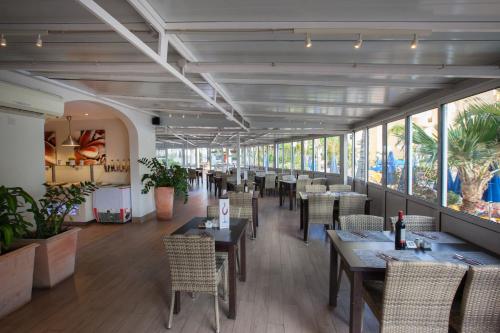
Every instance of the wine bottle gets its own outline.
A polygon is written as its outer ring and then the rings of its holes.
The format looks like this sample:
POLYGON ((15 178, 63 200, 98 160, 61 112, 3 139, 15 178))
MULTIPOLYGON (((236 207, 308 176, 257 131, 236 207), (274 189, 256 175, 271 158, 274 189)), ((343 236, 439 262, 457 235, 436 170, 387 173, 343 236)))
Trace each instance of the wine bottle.
POLYGON ((248 187, 247 180, 245 180, 244 185, 244 192, 247 193, 248 193, 248 187))
POLYGON ((399 211, 398 216, 398 220, 395 225, 395 248, 396 250, 400 250, 405 249, 406 245, 406 227, 403 216, 403 211, 399 211))

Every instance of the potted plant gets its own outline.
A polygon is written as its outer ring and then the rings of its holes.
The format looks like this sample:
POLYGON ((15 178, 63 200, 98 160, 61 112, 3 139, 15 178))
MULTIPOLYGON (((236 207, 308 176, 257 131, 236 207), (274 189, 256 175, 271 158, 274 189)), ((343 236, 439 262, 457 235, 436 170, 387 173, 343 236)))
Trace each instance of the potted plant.
POLYGON ((35 268, 33 282, 33 286, 39 288, 50 288, 70 276, 74 274, 77 241, 80 228, 63 228, 64 219, 76 206, 84 203, 87 196, 93 192, 97 187, 90 182, 82 182, 78 185, 62 186, 64 185, 50 186, 46 185, 46 192, 34 207, 33 212, 36 225, 36 231, 31 234, 32 238, 20 240, 20 243, 26 244, 35 243, 40 246, 36 249, 35 262, 35 268))
POLYGON ((154 188, 157 218, 161 220, 169 220, 172 218, 173 210, 173 202, 174 194, 180 196, 184 196, 184 203, 186 203, 188 199, 188 175, 186 170, 178 165, 173 165, 169 167, 156 158, 143 158, 137 161, 148 168, 150 172, 143 175, 141 181, 144 186, 142 193, 145 194, 154 188))
POLYGON ((4 186, 0 186, 0 318, 17 309, 31 300, 33 279, 35 249, 38 245, 34 244, 18 247, 12 246, 13 241, 27 233, 30 223, 26 221, 23 215, 27 212, 30 212, 36 204, 29 194, 20 188, 8 188, 4 186))

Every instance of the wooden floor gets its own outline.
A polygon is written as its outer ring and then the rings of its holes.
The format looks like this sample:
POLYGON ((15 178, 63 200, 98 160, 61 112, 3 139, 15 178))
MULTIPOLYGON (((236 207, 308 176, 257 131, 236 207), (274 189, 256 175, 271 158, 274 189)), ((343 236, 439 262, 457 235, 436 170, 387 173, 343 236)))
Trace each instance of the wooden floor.
MULTIPOLYGON (((76 274, 51 290, 34 291, 32 302, 0 321, 0 332, 214 332, 213 299, 207 295, 196 295, 193 300, 189 295, 182 295, 182 311, 173 318, 172 330, 166 330, 169 294, 167 287, 168 272, 161 237, 171 232, 194 216, 205 216, 206 204, 216 200, 202 188, 193 190, 187 205, 176 202, 174 221, 167 222, 152 221, 142 224, 112 225, 92 225, 85 227, 80 234, 76 274)), ((260 216, 257 240, 247 240, 247 282, 238 282, 238 310, 236 320, 226 319, 227 305, 221 301, 221 332, 348 332, 349 304, 348 285, 345 278, 340 292, 339 305, 335 310, 328 307, 329 245, 326 240, 324 231, 318 226, 312 227, 309 245, 305 245, 300 239, 298 211, 289 211, 288 207, 278 208, 278 197, 266 197, 259 201, 260 216)), ((379 326, 369 310, 365 310, 364 332, 376 332, 379 326)))

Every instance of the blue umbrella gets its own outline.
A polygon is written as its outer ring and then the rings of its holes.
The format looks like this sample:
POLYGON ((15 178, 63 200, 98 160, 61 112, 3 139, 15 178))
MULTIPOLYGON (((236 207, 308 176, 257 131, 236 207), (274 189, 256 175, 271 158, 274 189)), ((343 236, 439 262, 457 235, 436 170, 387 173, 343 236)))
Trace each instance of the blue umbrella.
POLYGON ((455 193, 459 195, 461 195, 461 182, 459 173, 458 172, 452 185, 452 186, 451 190, 455 193))
POLYGON ((453 187, 454 183, 453 177, 451 173, 450 169, 448 169, 447 174, 447 191, 453 191, 453 187))
POLYGON ((500 202, 500 176, 495 174, 488 184, 488 188, 486 190, 483 195, 483 200, 490 202, 500 202))
POLYGON ((396 168, 394 155, 392 151, 390 151, 388 155, 387 164, 387 184, 389 185, 393 185, 395 182, 395 174, 396 168))
POLYGON ((338 167, 336 159, 336 157, 337 156, 333 155, 331 160, 330 167, 330 172, 334 173, 338 173, 339 171, 338 172, 338 167))

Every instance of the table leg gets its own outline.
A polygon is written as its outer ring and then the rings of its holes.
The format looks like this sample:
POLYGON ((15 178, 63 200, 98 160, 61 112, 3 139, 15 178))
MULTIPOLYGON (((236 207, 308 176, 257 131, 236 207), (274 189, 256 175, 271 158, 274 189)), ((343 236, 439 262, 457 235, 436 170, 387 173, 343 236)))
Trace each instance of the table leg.
POLYGON ((352 272, 351 290, 350 297, 350 333, 362 333, 363 313, 364 302, 362 296, 362 282, 363 278, 362 276, 362 272, 352 272))
POLYGON ((329 301, 329 305, 333 307, 337 307, 338 278, 337 280, 338 274, 338 255, 336 250, 332 242, 330 240, 330 270, 329 301))
POLYGON ((237 318, 236 317, 236 260, 236 245, 231 245, 228 250, 229 282, 229 309, 228 318, 233 319, 237 318))
POLYGON ((245 228, 240 239, 240 247, 239 251, 240 259, 240 281, 245 282, 246 280, 246 228, 245 228))
POLYGON ((174 310, 174 314, 178 314, 180 312, 181 308, 180 297, 180 293, 179 291, 175 291, 175 295, 174 310))
POLYGON ((293 189, 292 191, 293 185, 290 184, 289 187, 289 209, 292 210, 293 210, 293 189))
POLYGON ((303 238, 304 242, 308 242, 308 230, 309 226, 308 215, 308 203, 305 203, 304 206, 304 218, 303 216, 304 222, 304 236, 303 238))
POLYGON ((279 184, 279 206, 281 207, 283 204, 283 186, 281 181, 279 184))
POLYGON ((365 203, 365 215, 370 215, 370 201, 366 200, 365 203))
POLYGON ((304 208, 304 204, 302 199, 300 199, 300 230, 303 230, 304 224, 304 211, 303 213, 304 208))

